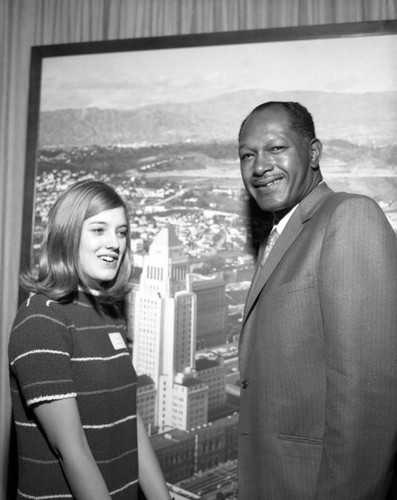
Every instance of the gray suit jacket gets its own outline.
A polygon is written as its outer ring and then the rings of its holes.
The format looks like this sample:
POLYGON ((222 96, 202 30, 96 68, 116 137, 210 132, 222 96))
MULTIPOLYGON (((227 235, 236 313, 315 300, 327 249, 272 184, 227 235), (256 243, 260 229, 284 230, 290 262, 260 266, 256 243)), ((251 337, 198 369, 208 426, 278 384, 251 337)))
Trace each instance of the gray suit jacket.
POLYGON ((304 199, 291 217, 248 295, 240 340, 240 375, 242 383, 240 407, 239 462, 239 500, 384 500, 393 481, 392 462, 396 451, 397 429, 397 251, 396 236, 379 206, 368 197, 331 191, 326 184, 321 184, 304 199))

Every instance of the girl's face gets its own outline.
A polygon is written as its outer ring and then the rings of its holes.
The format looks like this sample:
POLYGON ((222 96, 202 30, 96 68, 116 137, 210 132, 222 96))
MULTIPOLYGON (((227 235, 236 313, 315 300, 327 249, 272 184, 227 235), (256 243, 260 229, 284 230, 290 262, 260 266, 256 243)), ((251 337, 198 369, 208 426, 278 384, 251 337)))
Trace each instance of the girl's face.
POLYGON ((116 276, 120 267, 126 248, 127 242, 126 240, 128 223, 124 209, 122 206, 101 212, 85 220, 82 229, 79 250, 79 256, 81 268, 91 279, 95 280, 99 283, 113 280, 116 276))

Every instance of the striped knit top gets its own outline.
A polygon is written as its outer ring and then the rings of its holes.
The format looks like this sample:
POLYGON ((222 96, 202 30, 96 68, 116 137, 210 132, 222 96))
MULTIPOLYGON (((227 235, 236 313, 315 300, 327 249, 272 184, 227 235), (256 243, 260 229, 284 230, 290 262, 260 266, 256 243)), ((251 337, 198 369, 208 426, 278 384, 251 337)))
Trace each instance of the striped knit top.
POLYGON ((75 300, 64 304, 50 300, 42 294, 33 295, 19 308, 11 333, 9 345, 10 379, 14 421, 16 426, 18 453, 18 499, 44 500, 73 498, 67 485, 58 461, 51 451, 35 419, 32 407, 50 401, 72 397, 76 398, 83 427, 92 452, 112 496, 116 500, 137 499, 138 481, 136 418, 136 375, 125 341, 125 322, 115 308, 108 306, 106 313, 95 307, 89 295, 79 292, 75 300))

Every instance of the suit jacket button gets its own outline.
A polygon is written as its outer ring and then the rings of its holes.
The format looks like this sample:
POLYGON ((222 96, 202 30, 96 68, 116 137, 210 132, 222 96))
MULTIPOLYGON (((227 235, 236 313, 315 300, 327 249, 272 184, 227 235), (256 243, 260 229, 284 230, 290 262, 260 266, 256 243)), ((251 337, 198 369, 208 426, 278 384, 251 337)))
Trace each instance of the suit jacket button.
POLYGON ((244 379, 246 380, 242 380, 241 383, 243 389, 246 389, 248 385, 248 380, 244 379))

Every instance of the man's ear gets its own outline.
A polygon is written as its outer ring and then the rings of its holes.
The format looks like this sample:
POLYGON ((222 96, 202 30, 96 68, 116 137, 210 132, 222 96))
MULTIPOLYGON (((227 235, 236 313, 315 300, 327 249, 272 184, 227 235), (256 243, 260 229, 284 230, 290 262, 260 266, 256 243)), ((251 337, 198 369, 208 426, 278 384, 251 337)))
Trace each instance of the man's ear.
POLYGON ((316 138, 315 138, 313 139, 312 139, 309 145, 310 153, 310 165, 312 169, 318 169, 319 167, 320 160, 322 155, 322 144, 320 140, 316 138))

